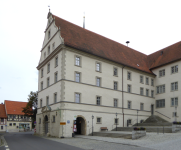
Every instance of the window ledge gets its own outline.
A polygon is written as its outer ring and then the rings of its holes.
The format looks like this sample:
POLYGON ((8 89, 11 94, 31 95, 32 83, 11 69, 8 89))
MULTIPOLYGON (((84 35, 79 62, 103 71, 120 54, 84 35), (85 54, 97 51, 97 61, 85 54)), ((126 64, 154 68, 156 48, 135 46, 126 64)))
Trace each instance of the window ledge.
POLYGON ((98 123, 98 122, 95 124, 101 124, 103 123, 98 123))

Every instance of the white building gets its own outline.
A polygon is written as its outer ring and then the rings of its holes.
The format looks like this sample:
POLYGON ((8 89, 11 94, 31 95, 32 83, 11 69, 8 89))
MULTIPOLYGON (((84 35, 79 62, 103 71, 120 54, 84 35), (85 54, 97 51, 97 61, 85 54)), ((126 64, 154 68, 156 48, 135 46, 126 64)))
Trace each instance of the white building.
MULTIPOLYGON (((116 120, 119 127, 126 126, 129 124, 133 124, 137 123, 137 112, 138 114, 138 123, 146 119, 152 114, 157 115, 171 122, 175 120, 174 114, 175 110, 175 104, 179 106, 180 93, 179 95, 180 83, 179 72, 181 69, 181 42, 180 42, 149 55, 143 54, 128 47, 97 34, 60 18, 48 12, 47 20, 47 26, 45 30, 45 36, 41 52, 41 57, 37 69, 39 70, 38 89, 38 106, 36 130, 38 134, 49 134, 53 136, 61 137, 63 132, 63 136, 68 137, 72 136, 75 119, 76 121, 76 133, 87 135, 92 132, 92 122, 93 120, 94 131, 100 131, 100 127, 107 127, 109 131, 116 127, 116 120), (63 127, 60 122, 67 122, 63 127), (92 121, 92 114, 94 118, 92 121), (117 112, 117 121, 116 119, 117 112)), ((179 110, 177 107, 177 120, 181 120, 179 110)))

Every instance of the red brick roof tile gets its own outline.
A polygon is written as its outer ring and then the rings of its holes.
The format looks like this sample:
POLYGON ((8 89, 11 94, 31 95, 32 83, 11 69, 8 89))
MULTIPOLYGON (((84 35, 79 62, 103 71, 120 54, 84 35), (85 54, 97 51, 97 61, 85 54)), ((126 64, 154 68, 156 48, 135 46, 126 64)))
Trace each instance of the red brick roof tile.
POLYGON ((142 71, 153 74, 149 69, 149 67, 147 61, 147 55, 132 49, 126 46, 112 40, 102 36, 83 28, 76 25, 58 17, 54 15, 52 15, 55 19, 55 23, 57 27, 60 27, 61 31, 61 35, 64 39, 64 45, 69 46, 94 55, 122 64, 142 71))
POLYGON ((5 105, 4 104, 0 104, 0 118, 7 118, 7 117, 5 109, 5 105))
POLYGON ((23 102, 13 101, 5 100, 5 104, 7 115, 10 114, 19 115, 23 115, 25 114, 21 111, 24 109, 22 109, 24 106, 25 108, 28 102, 23 102))
POLYGON ((64 39, 64 44, 67 46, 78 49, 87 53, 89 53, 106 59, 127 66, 143 71, 149 73, 153 74, 151 70, 152 69, 171 62, 181 59, 181 42, 179 42, 161 50, 154 53, 150 55, 146 55, 133 49, 119 43, 107 38, 95 33, 76 25, 58 17, 52 14, 53 18, 55 18, 55 23, 57 27, 60 27, 61 33, 61 37, 65 38, 64 39), (161 55, 161 51, 163 51, 163 55, 161 55))
POLYGON ((162 66, 169 63, 176 61, 181 59, 181 41, 179 42, 178 42, 172 45, 158 51, 149 55, 148 58, 149 63, 150 65, 150 69, 156 68, 157 67, 162 66))

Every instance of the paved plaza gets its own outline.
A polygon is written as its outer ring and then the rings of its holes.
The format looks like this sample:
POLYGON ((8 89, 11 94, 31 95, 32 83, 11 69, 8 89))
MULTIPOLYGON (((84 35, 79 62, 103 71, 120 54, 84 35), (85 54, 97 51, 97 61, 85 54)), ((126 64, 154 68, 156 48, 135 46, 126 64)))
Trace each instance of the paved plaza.
MULTIPOLYGON (((147 135, 146 136, 136 140, 134 140, 119 138, 102 137, 94 136, 88 136, 78 135, 74 138, 66 138, 62 139, 56 138, 48 138, 48 139, 59 142, 63 143, 82 148, 82 149, 95 150, 108 150, 112 149, 117 150, 121 149, 122 150, 126 149, 137 150, 148 150, 152 149, 165 150, 180 150, 181 148, 181 132, 176 132, 178 133, 158 133, 160 134, 154 133, 147 133, 147 135)), ((126 132, 129 133, 131 132, 126 132)))

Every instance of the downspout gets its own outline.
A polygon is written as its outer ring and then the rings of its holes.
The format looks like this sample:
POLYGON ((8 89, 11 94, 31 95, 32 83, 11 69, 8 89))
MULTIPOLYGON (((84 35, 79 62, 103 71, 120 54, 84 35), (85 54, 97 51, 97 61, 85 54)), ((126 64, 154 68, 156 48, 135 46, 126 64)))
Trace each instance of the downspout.
POLYGON ((123 121, 123 128, 124 126, 124 96, 123 93, 124 95, 123 88, 123 70, 125 66, 123 66, 122 69, 122 107, 123 121))

